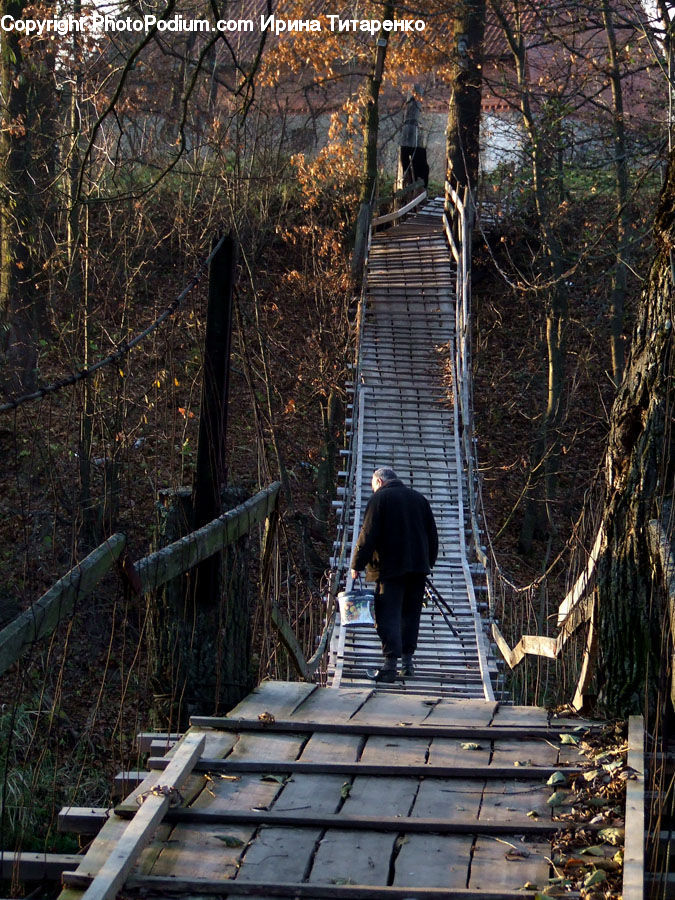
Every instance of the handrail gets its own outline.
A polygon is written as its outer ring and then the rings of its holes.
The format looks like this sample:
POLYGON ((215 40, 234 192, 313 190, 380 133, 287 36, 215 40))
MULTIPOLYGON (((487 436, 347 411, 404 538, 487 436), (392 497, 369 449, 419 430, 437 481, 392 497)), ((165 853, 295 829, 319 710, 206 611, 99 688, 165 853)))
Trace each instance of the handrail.
POLYGON ((0 631, 0 675, 7 671, 34 642, 53 633, 59 623, 72 613, 78 601, 91 593, 124 552, 126 545, 126 535, 117 532, 98 547, 60 579, 32 605, 0 631))
MULTIPOLYGON (((455 367, 459 384, 455 393, 462 420, 462 445, 469 489, 470 528, 473 534, 476 558, 486 568, 489 609, 494 614, 495 603, 493 574, 491 570, 491 558, 497 575, 513 590, 516 589, 502 577, 493 555, 490 559, 481 546, 473 481, 476 462, 473 433, 472 406, 468 385, 471 362, 470 324, 470 287, 471 267, 470 252, 475 202, 470 190, 465 189, 464 194, 449 180, 445 180, 446 208, 443 220, 445 235, 457 266, 457 282, 455 367)), ((589 589, 602 548, 604 533, 600 526, 584 569, 560 605, 558 613, 559 634, 555 637, 524 634, 512 650, 509 646, 496 623, 492 622, 492 637, 507 664, 513 669, 526 655, 544 656, 553 659, 557 658, 570 638, 582 624, 592 621, 587 643, 588 658, 594 638, 594 601, 589 589)), ((582 702, 583 684, 588 672, 583 671, 574 699, 575 704, 582 702)))
POLYGON ((564 624, 571 614, 583 595, 594 574, 604 536, 604 530, 601 523, 599 528, 585 568, 559 606, 557 623, 559 627, 564 624))
POLYGON ((145 593, 155 589, 184 573, 199 563, 225 548, 250 531, 252 526, 263 522, 273 510, 281 487, 280 482, 275 482, 267 488, 259 492, 253 497, 199 529, 138 561, 135 566, 140 583, 139 593, 145 593))
POLYGON ((373 227, 395 221, 402 217, 414 209, 427 199, 427 193, 425 189, 424 191, 400 209, 384 215, 373 218, 372 223, 373 227))
MULTIPOLYGON (((218 552, 248 532, 252 526, 265 520, 276 505, 281 483, 275 482, 245 502, 183 538, 145 557, 134 564, 126 560, 121 571, 137 594, 143 594, 155 589, 184 573, 200 562, 218 552)), ((127 545, 127 537, 117 532, 105 541, 65 575, 25 611, 0 631, 0 676, 19 659, 26 649, 39 639, 49 636, 64 619, 74 611, 77 602, 90 594, 115 564, 122 558, 127 545)))

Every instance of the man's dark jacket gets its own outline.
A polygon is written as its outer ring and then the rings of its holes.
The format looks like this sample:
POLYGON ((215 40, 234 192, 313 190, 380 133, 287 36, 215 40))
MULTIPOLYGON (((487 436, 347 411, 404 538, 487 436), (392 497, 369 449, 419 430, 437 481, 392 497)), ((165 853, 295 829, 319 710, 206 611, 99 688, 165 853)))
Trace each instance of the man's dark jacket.
POLYGON ((438 539, 435 521, 430 505, 424 496, 396 479, 381 486, 372 496, 367 505, 362 526, 351 562, 351 568, 360 571, 366 569, 367 581, 385 580, 411 573, 429 574, 436 560, 438 551, 438 539))

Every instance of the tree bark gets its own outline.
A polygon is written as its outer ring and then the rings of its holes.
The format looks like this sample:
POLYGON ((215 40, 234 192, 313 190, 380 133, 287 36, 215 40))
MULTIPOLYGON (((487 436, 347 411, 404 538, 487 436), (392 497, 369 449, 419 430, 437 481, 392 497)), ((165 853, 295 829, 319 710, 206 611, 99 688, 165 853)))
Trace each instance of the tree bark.
POLYGON ((654 707, 658 683, 661 612, 653 603, 647 522, 658 515, 661 498, 673 490, 672 440, 670 431, 673 335, 673 250, 675 246, 675 156, 672 151, 655 221, 654 238, 657 251, 640 301, 628 363, 611 412, 606 463, 606 498, 603 519, 606 542, 598 567, 599 671, 600 700, 609 714, 624 716, 632 712, 647 712, 654 707))
POLYGON ((624 356, 623 327, 624 302, 627 285, 627 269, 625 255, 627 251, 627 238, 630 228, 628 208, 629 179, 624 117, 622 82, 615 34, 610 4, 607 0, 602 0, 602 12, 607 40, 610 69, 609 76, 611 86, 613 108, 612 115, 614 152, 613 156, 616 179, 617 219, 616 248, 616 255, 612 277, 612 287, 610 305, 610 343, 614 384, 618 386, 623 375, 624 356))
MULTIPOLYGON (((379 130, 379 97, 385 63, 388 39, 386 32, 379 32, 376 42, 373 69, 366 83, 366 102, 364 117, 363 170, 362 175, 359 202, 359 208, 351 270, 353 278, 360 279, 365 259, 368 231, 377 182, 377 149, 379 130)), ((382 19, 392 19, 394 12, 394 3, 390 0, 386 0, 382 19)))
POLYGON ((453 66, 446 138, 446 156, 448 177, 452 176, 462 187, 468 186, 474 191, 477 185, 479 166, 479 143, 481 108, 482 64, 482 49, 485 25, 486 0, 464 0, 458 6, 453 28, 454 40, 453 66))
MULTIPOLYGON (((2 341, 0 345, 9 363, 13 390, 34 390, 37 380, 37 356, 35 326, 35 299, 31 245, 35 240, 35 219, 32 203, 34 188, 30 174, 32 166, 31 143, 31 123, 29 119, 29 78, 17 31, 3 32, 0 50, 0 88, 2 120, 0 130, 0 261, 0 324, 2 328, 2 341)), ((1 0, 0 7, 2 14, 21 20, 24 4, 21 0, 1 0)))

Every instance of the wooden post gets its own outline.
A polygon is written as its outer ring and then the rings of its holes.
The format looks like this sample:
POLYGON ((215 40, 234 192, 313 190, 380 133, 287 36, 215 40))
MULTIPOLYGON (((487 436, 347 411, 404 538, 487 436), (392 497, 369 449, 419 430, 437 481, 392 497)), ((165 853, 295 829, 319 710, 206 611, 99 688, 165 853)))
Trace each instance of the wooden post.
MULTIPOLYGON (((197 529, 221 515, 221 491, 227 480, 226 459, 227 409, 229 389, 229 370, 232 324, 232 297, 235 257, 235 241, 229 234, 212 260, 209 271, 209 289, 203 369, 203 379, 193 505, 193 528, 197 529)), ((198 606, 208 606, 216 601, 219 591, 220 554, 200 564, 195 581, 195 601, 198 606)))
POLYGON ((229 234, 211 263, 209 273, 209 288, 200 415, 197 461, 194 485, 194 527, 198 528, 216 518, 221 512, 220 490, 227 480, 225 453, 229 383, 229 369, 232 323, 232 297, 235 257, 235 242, 229 234))

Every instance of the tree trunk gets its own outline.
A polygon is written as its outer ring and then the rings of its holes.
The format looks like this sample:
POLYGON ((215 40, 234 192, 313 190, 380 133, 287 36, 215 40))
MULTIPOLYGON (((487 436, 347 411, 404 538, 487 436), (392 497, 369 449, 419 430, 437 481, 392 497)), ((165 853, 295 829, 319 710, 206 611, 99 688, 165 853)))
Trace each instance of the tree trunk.
MULTIPOLYGON (((388 40, 386 32, 379 32, 376 42, 373 70, 367 81, 366 90, 366 102, 364 117, 363 171, 359 199, 360 203, 351 268, 354 279, 360 279, 366 255, 368 230, 375 195, 377 179, 377 147, 379 131, 379 96, 384 68, 388 40)), ((393 19, 394 7, 392 0, 387 0, 382 15, 383 19, 393 19)))
MULTIPOLYGON (((31 245, 35 240, 36 223, 32 206, 34 187, 30 174, 32 167, 30 137, 32 124, 29 120, 29 80, 22 54, 21 44, 17 31, 7 31, 2 34, 0 54, 0 90, 2 119, 0 133, 0 323, 2 329, 1 349, 5 352, 10 371, 10 389, 14 391, 33 390, 37 382, 37 350, 35 330, 35 299, 31 245)), ((23 0, 1 0, 0 7, 2 14, 18 19, 23 18, 23 0)))
POLYGON ((614 163, 616 177, 617 220, 616 255, 612 280, 612 290, 610 304, 610 342, 613 377, 614 382, 617 387, 622 379, 624 362, 623 321, 624 301, 627 284, 627 271, 626 258, 630 220, 628 209, 629 179, 627 160, 622 85, 616 41, 609 0, 602 0, 602 11, 607 40, 610 68, 609 75, 612 92, 613 110, 612 120, 613 126, 614 163))
POLYGON ((464 0, 458 5, 454 25, 453 69, 446 138, 446 156, 448 176, 453 176, 461 186, 470 186, 474 191, 478 181, 479 160, 479 141, 481 106, 482 62, 482 48, 485 25, 486 0, 464 0))
POLYGON ((675 244, 675 154, 671 153, 654 226, 654 238, 657 251, 640 302, 628 363, 611 412, 606 465, 606 499, 603 517, 606 545, 598 565, 599 671, 600 699, 609 714, 623 716, 633 712, 647 712, 654 707, 658 681, 661 613, 652 602, 652 576, 646 527, 649 519, 658 515, 660 498, 673 491, 673 463, 670 428, 671 413, 673 290, 672 255, 675 244))

